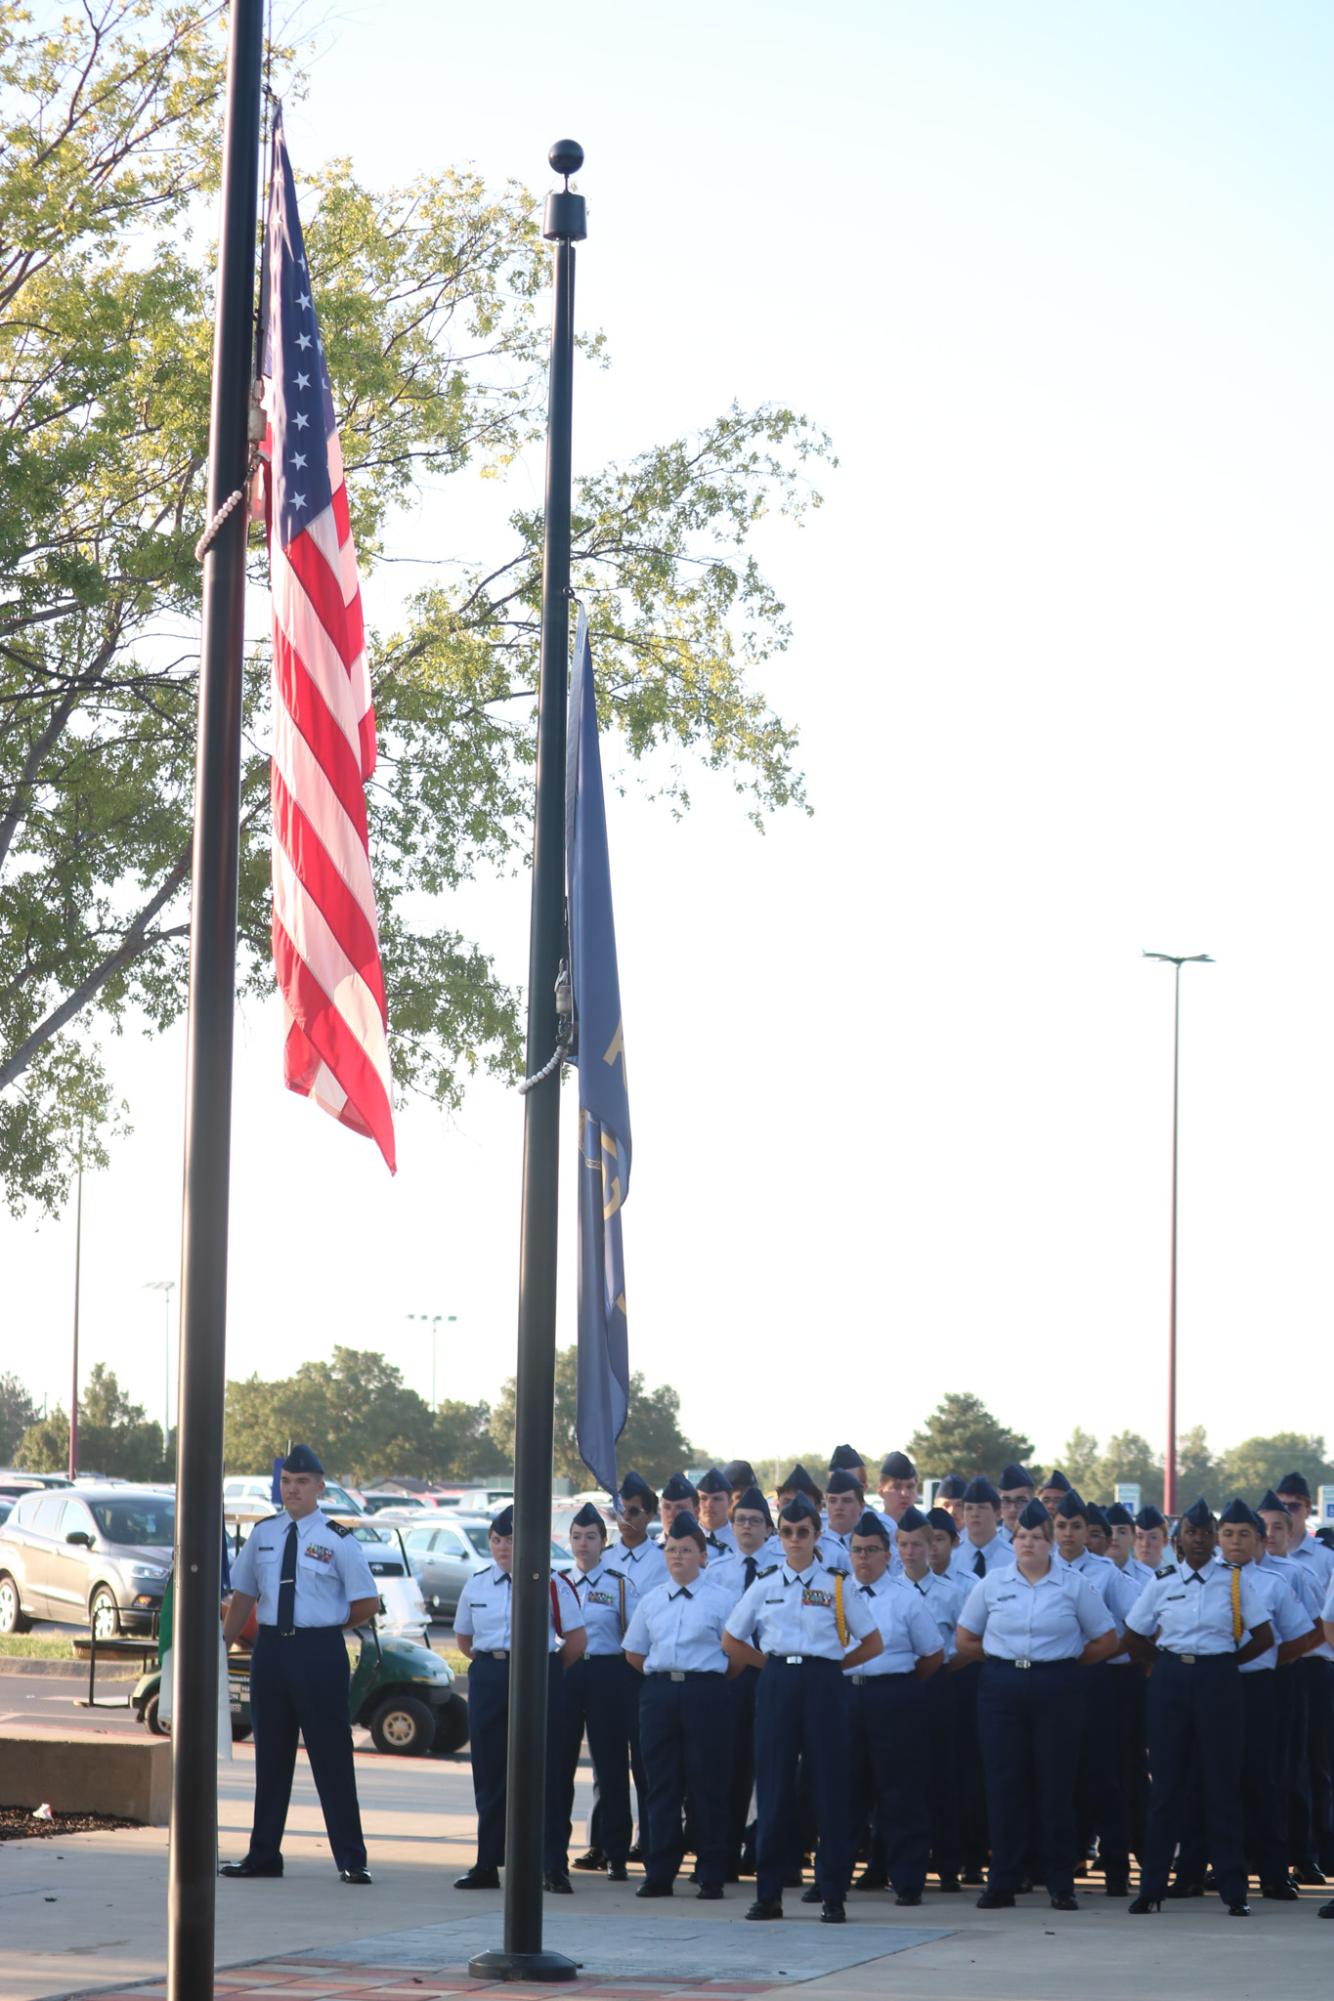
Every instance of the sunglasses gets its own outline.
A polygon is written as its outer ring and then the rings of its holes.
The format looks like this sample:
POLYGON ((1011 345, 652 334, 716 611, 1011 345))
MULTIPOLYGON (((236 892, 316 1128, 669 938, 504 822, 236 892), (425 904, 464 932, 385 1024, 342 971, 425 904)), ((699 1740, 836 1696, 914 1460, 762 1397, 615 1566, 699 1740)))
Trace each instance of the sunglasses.
POLYGON ((1287 1512, 1295 1514, 1300 1512, 1307 1504, 1300 1500, 1281 1501, 1282 1506, 1287 1512))
POLYGON ((635 1519, 642 1518, 646 1515, 647 1511, 643 1508, 639 1506, 625 1506, 622 1511, 623 1517, 635 1519))

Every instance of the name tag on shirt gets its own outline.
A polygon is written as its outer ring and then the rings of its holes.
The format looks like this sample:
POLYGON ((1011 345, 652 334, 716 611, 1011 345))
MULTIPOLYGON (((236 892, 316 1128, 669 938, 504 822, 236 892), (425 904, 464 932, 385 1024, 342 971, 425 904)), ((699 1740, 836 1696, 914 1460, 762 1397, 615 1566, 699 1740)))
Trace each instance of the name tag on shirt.
POLYGON ((1018 1596, 1016 1592, 1011 1591, 1009 1592, 997 1592, 996 1599, 996 1603, 1010 1602, 1018 1596))

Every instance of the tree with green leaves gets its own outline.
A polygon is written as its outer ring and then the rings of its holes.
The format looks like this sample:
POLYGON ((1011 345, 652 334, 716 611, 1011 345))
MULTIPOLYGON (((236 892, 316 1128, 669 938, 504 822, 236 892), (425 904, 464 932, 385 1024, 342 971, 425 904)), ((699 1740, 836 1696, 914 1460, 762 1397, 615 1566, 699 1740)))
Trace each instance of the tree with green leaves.
MULTIPOLYGON (((99 1363, 92 1368, 79 1398, 78 1468, 127 1480, 160 1481, 166 1476, 162 1427, 124 1392, 115 1373, 99 1363)), ((15 1466, 29 1471, 65 1471, 69 1460, 69 1417, 64 1410, 56 1410, 31 1424, 19 1441, 15 1454, 15 1466)))
MULTIPOLYGON (((617 1464, 621 1470, 636 1469, 653 1485, 673 1472, 696 1462, 698 1454, 681 1429, 679 1395, 667 1385, 649 1390, 641 1372, 631 1373, 626 1427, 617 1445, 617 1464)), ((571 1479, 577 1491, 589 1486, 592 1478, 579 1453, 576 1435, 577 1349, 573 1346, 557 1352, 555 1381, 553 1475, 571 1479)), ((493 1442, 507 1466, 513 1466, 516 1381, 511 1377, 503 1386, 492 1412, 491 1427, 493 1442)))
MULTIPOLYGON (((117 1113, 100 1039, 126 1023, 165 1028, 185 1005, 200 573, 192 551, 204 514, 213 282, 211 249, 192 229, 217 188, 225 9, 154 0, 98 0, 42 26, 0 0, 0 1177, 9 1207, 60 1205, 80 1140, 89 1164, 103 1164, 117 1113)), ((453 927, 443 898, 477 874, 515 866, 528 840, 540 623, 541 514, 517 505, 488 553, 428 583, 368 639, 381 753, 367 806, 398 1089, 454 1106, 475 1071, 511 1073, 519 1059, 517 999, 480 945, 453 927)), ((301 197, 369 617, 384 603, 396 515, 441 482, 504 478, 543 430, 547 259, 531 194, 460 169, 375 191, 342 159, 306 180, 301 197)), ((768 404, 733 409, 579 481, 573 500, 573 586, 593 614, 600 722, 632 760, 692 757, 731 776, 754 816, 804 800, 794 735, 753 683, 756 671, 790 636, 784 608, 749 547, 759 518, 817 504, 808 475, 829 441, 798 413, 768 404)), ((239 908, 241 991, 269 992, 268 642, 257 645, 245 671, 239 908)), ((661 786, 678 809, 689 803, 681 769, 661 786)))
POLYGON ((1163 1470, 1161 1458, 1141 1435, 1131 1432, 1122 1432, 1112 1436, 1099 1454, 1094 1496, 1109 1501, 1118 1483, 1136 1483, 1141 1488, 1141 1504, 1161 1506, 1163 1494, 1163 1470))
POLYGON ((1029 1438, 1004 1426, 973 1393, 947 1393, 919 1430, 911 1438, 906 1449, 922 1477, 937 1477, 955 1471, 966 1478, 982 1475, 994 1481, 1007 1463, 1027 1463, 1034 1449, 1029 1438))
POLYGON ((35 1402, 26 1387, 16 1375, 7 1372, 0 1375, 0 1462, 9 1464, 20 1439, 28 1429, 38 1421, 38 1410, 35 1402))
POLYGON ((1077 1425, 1062 1451, 1057 1462, 1078 1492, 1086 1499, 1093 1499, 1098 1491, 1099 1451, 1097 1438, 1077 1425))
POLYGON ((1237 1494, 1254 1507, 1267 1489, 1277 1490, 1284 1476, 1295 1470, 1304 1474, 1314 1497, 1318 1485, 1334 1482, 1334 1466, 1328 1458, 1324 1436, 1286 1432, 1267 1436, 1254 1436, 1223 1452, 1218 1468, 1218 1496, 1225 1501, 1237 1494))
POLYGON ((1176 1504, 1179 1511, 1189 1507, 1200 1495, 1215 1503, 1218 1498, 1221 1484, 1219 1466, 1209 1445, 1205 1426, 1196 1426, 1178 1436, 1176 1444, 1176 1504))

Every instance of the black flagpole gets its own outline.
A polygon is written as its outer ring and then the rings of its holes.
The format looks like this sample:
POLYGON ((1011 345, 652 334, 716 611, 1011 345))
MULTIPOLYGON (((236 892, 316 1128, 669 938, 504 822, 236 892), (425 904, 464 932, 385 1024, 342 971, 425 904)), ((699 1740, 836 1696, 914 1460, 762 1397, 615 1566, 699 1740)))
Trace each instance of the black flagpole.
MULTIPOLYGON (((474 1978, 556 1981, 575 1978, 576 1963, 543 1949, 543 1858, 557 1258, 560 1080, 559 1065, 525 1096, 516 1406, 513 1601, 509 1694, 504 1950, 485 1952, 469 1961, 474 1978)), ((585 201, 567 187, 585 157, 578 143, 563 139, 550 149, 550 166, 565 178, 565 189, 547 196, 543 235, 554 244, 554 274, 528 1004, 527 1075, 539 1072, 553 1054, 557 1023, 554 990, 565 947, 565 755, 568 688, 574 244, 586 236, 585 201)))
MULTIPOLYGON (((226 1295, 247 506, 242 501, 221 525, 205 555, 195 797, 179 1342, 177 1505, 173 1632, 173 1768, 168 1891, 168 1994, 171 2001, 205 2001, 214 1994, 214 1938, 217 1831, 217 1737, 226 1295)), ((235 490, 246 488, 259 172, 263 0, 232 0, 222 177, 207 506, 209 521, 235 490)))

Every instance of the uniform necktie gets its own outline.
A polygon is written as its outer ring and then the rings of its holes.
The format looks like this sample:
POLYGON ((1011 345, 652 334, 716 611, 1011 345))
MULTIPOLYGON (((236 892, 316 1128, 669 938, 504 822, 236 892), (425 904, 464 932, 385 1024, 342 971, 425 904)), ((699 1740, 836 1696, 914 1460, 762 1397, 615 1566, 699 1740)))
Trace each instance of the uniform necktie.
POLYGON ((986 1561, 982 1550, 978 1549, 974 1558, 973 1567, 974 1574, 980 1578, 984 1578, 986 1574, 986 1561))
POLYGON ((873 1588, 870 1584, 861 1586, 862 1594, 868 1596, 873 1595, 873 1588))
POLYGON ((296 1572, 298 1541, 297 1521, 291 1519, 285 1542, 280 1572, 277 1614, 278 1630, 285 1635, 295 1631, 296 1587, 296 1572))
POLYGON ((688 1588, 683 1587, 675 1593, 671 1595, 673 1600, 683 1597, 687 1599, 692 1599, 692 1594, 688 1588))
POLYGON ((1231 1585, 1232 1620, 1234 1643, 1239 1645, 1243 1630, 1241 1602, 1240 1568, 1235 1566, 1232 1568, 1231 1585))
POLYGON ((749 1588, 754 1583, 757 1573, 758 1567, 756 1558, 751 1554, 745 1558, 745 1588, 749 1588))

